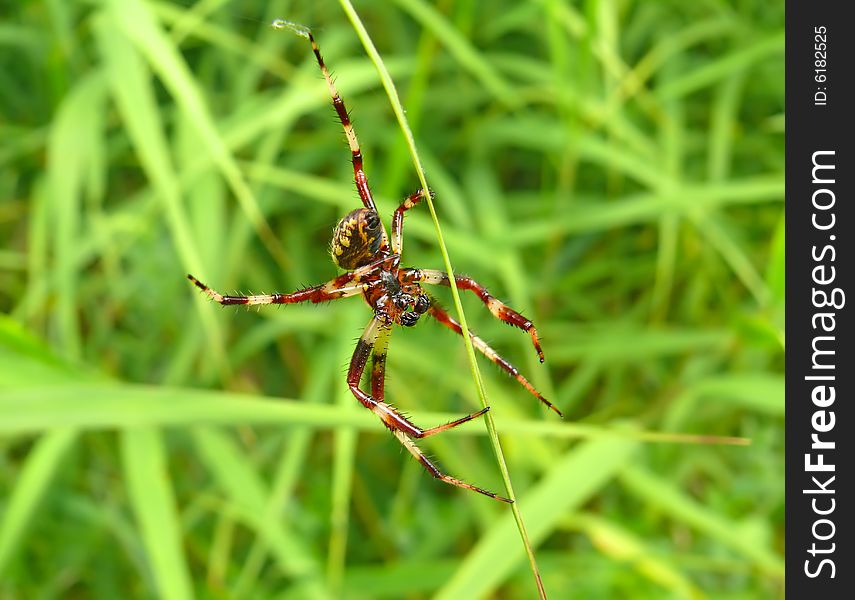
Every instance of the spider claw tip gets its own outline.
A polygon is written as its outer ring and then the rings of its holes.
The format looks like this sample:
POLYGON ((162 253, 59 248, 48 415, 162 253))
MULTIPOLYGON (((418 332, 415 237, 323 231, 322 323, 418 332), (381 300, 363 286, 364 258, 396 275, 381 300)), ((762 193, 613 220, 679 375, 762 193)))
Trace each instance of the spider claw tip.
POLYGON ((271 22, 271 27, 274 29, 288 29, 300 36, 309 39, 310 34, 310 30, 308 27, 279 18, 277 18, 271 22))

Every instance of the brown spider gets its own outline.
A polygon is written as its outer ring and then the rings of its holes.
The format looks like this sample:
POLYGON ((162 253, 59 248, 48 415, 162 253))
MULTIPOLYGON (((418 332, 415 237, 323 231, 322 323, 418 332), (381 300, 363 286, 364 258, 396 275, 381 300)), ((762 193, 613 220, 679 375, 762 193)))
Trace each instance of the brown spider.
MULTIPOLYGON (((278 20, 273 27, 291 29, 309 40, 332 97, 332 103, 344 129, 351 152, 357 190, 364 206, 347 214, 335 227, 331 244, 331 255, 334 262, 347 272, 326 283, 287 294, 278 293, 246 296, 221 295, 189 274, 188 279, 212 299, 222 305, 294 304, 307 301, 317 303, 361 294, 375 314, 362 334, 351 359, 347 379, 348 386, 359 402, 378 416, 400 442, 433 476, 447 483, 477 492, 504 502, 511 500, 444 474, 421 450, 414 441, 452 428, 487 413, 489 407, 442 425, 427 429, 419 428, 384 399, 385 363, 392 325, 414 326, 422 315, 427 313, 441 324, 462 335, 462 327, 423 290, 420 284, 450 285, 449 276, 443 271, 399 267, 403 238, 402 233, 404 213, 419 203, 424 195, 422 190, 413 193, 396 209, 392 217, 391 238, 387 234, 376 209, 363 167, 362 154, 346 108, 336 89, 313 36, 307 28, 278 20), (370 394, 360 389, 360 383, 369 355, 372 359, 370 394)), ((544 360, 537 333, 532 322, 498 300, 472 278, 457 275, 455 279, 458 288, 474 292, 496 318, 529 333, 540 361, 544 360)), ((510 362, 498 355, 484 340, 470 332, 473 346, 514 378, 527 390, 560 416, 560 411, 537 391, 510 362)))

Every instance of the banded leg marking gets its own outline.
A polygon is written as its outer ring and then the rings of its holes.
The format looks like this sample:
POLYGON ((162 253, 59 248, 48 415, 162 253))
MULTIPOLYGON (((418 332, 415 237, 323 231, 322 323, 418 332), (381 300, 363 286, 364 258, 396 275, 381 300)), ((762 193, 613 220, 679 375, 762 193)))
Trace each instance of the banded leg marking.
POLYGON ((376 341, 372 354, 371 387, 371 396, 379 402, 383 402, 385 398, 385 369, 387 357, 387 351, 392 330, 389 328, 384 328, 380 332, 376 341))
POLYGON ((506 503, 513 501, 445 474, 418 448, 412 438, 423 438, 446 430, 484 414, 488 408, 443 425, 426 430, 420 429, 398 412, 396 408, 384 401, 384 386, 386 358, 391 328, 383 324, 375 317, 368 325, 358 343, 352 358, 348 376, 348 383, 352 392, 361 403, 377 415, 392 432, 399 441, 433 477, 450 484, 479 493, 506 503), (372 355, 371 386, 371 397, 359 390, 359 383, 369 355, 372 355))
MULTIPOLYGON (((349 388, 359 402, 378 416, 385 425, 392 431, 402 431, 412 436, 416 436, 422 433, 421 429, 411 422, 393 407, 381 399, 377 399, 361 390, 359 386, 367 361, 372 354, 383 329, 388 330, 381 334, 388 339, 390 326, 383 324, 377 317, 373 317, 367 326, 358 342, 351 359, 347 380, 349 388)), ((382 380, 372 381, 372 389, 377 385, 382 385, 382 380)), ((384 373, 384 367, 378 367, 380 373, 384 373)), ((381 340, 381 346, 388 342, 381 340)))
MULTIPOLYGON (((530 334, 532 342, 541 363, 545 360, 537 332, 532 322, 496 298, 483 286, 468 276, 455 275, 457 288, 474 292, 481 300, 495 317, 530 334)), ((450 281, 447 273, 437 270, 410 269, 408 274, 413 280, 429 284, 450 286, 450 281)))
POLYGON ((512 500, 489 491, 475 486, 445 474, 432 462, 416 444, 413 440, 409 438, 406 434, 400 431, 392 431, 401 443, 418 461, 433 477, 449 484, 479 493, 505 503, 514 503, 512 500))
POLYGON ((483 415, 489 407, 444 424, 427 429, 420 428, 399 412, 397 408, 385 401, 384 383, 385 377, 386 350, 391 332, 391 327, 383 323, 375 316, 363 332, 352 357, 347 379, 350 390, 361 403, 375 413, 391 431, 401 431, 411 438, 421 439, 452 428, 483 415), (369 356, 372 356, 371 395, 367 394, 358 387, 369 356))
POLYGON ((356 187, 364 206, 376 212, 376 208, 363 167, 363 158, 357 137, 344 102, 338 92, 328 69, 323 59, 318 45, 309 28, 281 19, 276 19, 271 26, 277 29, 289 29, 295 33, 309 40, 319 66, 328 86, 334 108, 342 125, 351 151, 356 187))
POLYGON ((223 305, 256 305, 279 304, 292 304, 306 302, 318 303, 355 295, 361 293, 365 286, 360 283, 339 282, 337 278, 326 283, 287 294, 277 293, 245 296, 231 295, 224 295, 212 289, 188 273, 188 279, 211 299, 223 305))
MULTIPOLYGON (((563 418, 562 412, 554 405, 542 396, 530 382, 522 376, 514 365, 501 356, 482 339, 470 331, 470 337, 474 347, 480 351, 487 358, 509 374, 526 389, 544 404, 563 418)), ((443 309, 434 303, 427 312, 440 323, 462 336, 462 326, 443 309)))
MULTIPOLYGON (((371 387, 371 395, 374 400, 384 404, 393 410, 397 410, 393 406, 385 403, 385 369, 389 339, 391 334, 391 329, 383 329, 376 340, 372 356, 371 387), (383 331, 387 332, 384 336, 383 331)), ((452 428, 483 415, 489 411, 489 406, 476 412, 444 424, 427 429, 422 429, 409 422, 417 432, 408 434, 418 439, 425 438, 452 428)))
MULTIPOLYGON (((395 211, 393 215, 391 230, 391 236, 392 252, 398 254, 402 254, 403 234, 403 225, 404 213, 408 210, 412 208, 422 200, 424 196, 423 190, 419 189, 414 193, 407 197, 395 211)), ((428 191, 432 199, 435 193, 428 191)))

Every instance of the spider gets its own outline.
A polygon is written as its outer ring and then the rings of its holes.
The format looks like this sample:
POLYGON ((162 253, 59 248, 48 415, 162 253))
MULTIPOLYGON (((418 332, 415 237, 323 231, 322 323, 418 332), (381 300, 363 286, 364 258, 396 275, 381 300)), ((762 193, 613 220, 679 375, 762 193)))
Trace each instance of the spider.
MULTIPOLYGON (((304 302, 320 303, 360 294, 375 313, 358 341, 350 362, 347 377, 349 389, 361 404, 376 414, 397 439, 433 477, 449 484, 473 491, 507 503, 513 501, 445 474, 417 445, 415 441, 448 430, 485 414, 489 407, 442 425, 426 429, 420 428, 384 399, 384 387, 387 350, 394 324, 412 328, 425 313, 442 325, 462 336, 462 327, 422 288, 423 284, 451 286, 448 275, 443 271, 400 267, 402 248, 404 215, 426 196, 421 188, 405 199, 393 213, 391 224, 391 236, 387 235, 376 208, 363 167, 363 157, 348 113, 321 55, 319 47, 309 29, 286 21, 275 21, 274 28, 287 28, 308 39, 328 87, 333 106, 343 127, 351 153, 357 191, 363 205, 344 216, 334 229, 330 250, 332 259, 345 273, 325 283, 286 294, 278 293, 246 296, 224 295, 212 289, 190 274, 187 278, 213 300, 223 305, 294 304, 304 302), (372 361, 370 376, 370 394, 359 388, 369 357, 372 361)), ((528 333, 541 363, 544 358, 537 332, 531 321, 497 299, 483 286, 469 277, 456 275, 457 288, 475 293, 495 317, 528 333)), ((511 363, 502 357, 483 340, 469 331, 473 346, 512 377, 545 405, 560 415, 560 411, 534 388, 511 363)))

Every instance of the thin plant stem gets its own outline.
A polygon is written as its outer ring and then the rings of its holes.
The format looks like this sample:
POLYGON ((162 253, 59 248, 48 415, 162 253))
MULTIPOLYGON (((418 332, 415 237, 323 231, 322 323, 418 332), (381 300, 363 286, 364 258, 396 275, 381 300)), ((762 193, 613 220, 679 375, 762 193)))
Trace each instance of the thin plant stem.
MULTIPOLYGON (((429 188, 424 171, 416 147, 413 135, 406 118, 402 104, 393 81, 385 65, 355 9, 349 0, 340 0, 340 3, 352 24, 366 51, 377 68, 393 109, 406 140, 423 192, 423 197, 428 207, 435 227, 439 248, 451 283, 450 287, 456 311, 463 331, 469 331, 456 283, 450 258, 445 243, 434 205, 428 192, 429 188)), ((500 470, 508 498, 514 501, 510 506, 528 557, 531 569, 535 579, 540 599, 545 599, 546 595, 533 550, 516 500, 508 470, 491 412, 487 412, 484 419, 493 450, 500 470)), ((482 378, 477 364, 473 346, 469 335, 464 335, 463 338, 470 365, 471 372, 483 407, 489 406, 482 378)))

